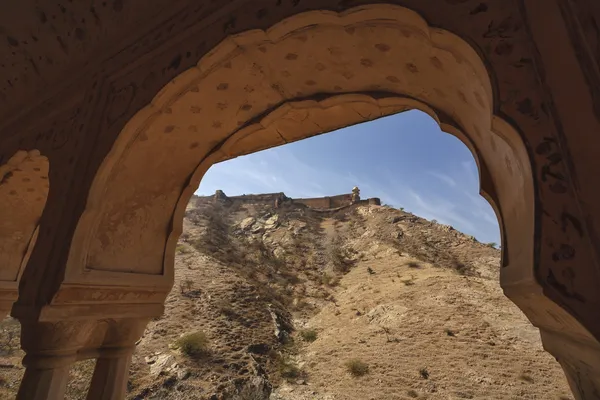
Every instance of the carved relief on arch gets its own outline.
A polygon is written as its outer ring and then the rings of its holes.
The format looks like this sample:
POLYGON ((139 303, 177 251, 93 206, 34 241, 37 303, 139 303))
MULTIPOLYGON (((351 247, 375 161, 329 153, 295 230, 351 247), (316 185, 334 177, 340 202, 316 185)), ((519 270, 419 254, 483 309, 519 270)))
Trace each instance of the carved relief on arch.
POLYGON ((49 189, 49 161, 36 150, 26 151, 20 150, 13 155, 6 163, 0 166, 0 230, 0 312, 16 300, 19 280, 37 238, 39 220, 42 214, 46 201, 49 189))
POLYGON ((511 257, 507 270, 531 267, 533 262, 533 190, 520 191, 514 188, 532 187, 532 176, 526 151, 514 153, 514 147, 523 146, 518 135, 511 133, 512 143, 496 131, 492 86, 485 66, 475 51, 465 42, 451 32, 429 26, 417 13, 405 8, 387 5, 357 7, 343 12, 317 11, 298 14, 264 30, 252 30, 229 37, 200 60, 197 65, 176 77, 127 123, 98 171, 91 188, 86 209, 78 224, 68 261, 65 282, 108 285, 118 278, 124 284, 169 288, 173 272, 170 248, 178 233, 178 206, 209 163, 314 135, 410 108, 428 108, 444 130, 461 138, 487 173, 481 189, 486 193, 499 193, 496 206, 499 219, 512 218, 506 225, 511 249, 522 249, 521 257, 511 257), (411 98, 414 103, 386 110, 382 97, 387 101, 411 98), (519 220, 510 214, 517 208, 532 217, 519 220), (314 123, 311 129, 292 125, 306 118, 314 123), (507 156, 514 168, 507 171, 507 156), (519 242, 519 236, 530 239, 519 242))

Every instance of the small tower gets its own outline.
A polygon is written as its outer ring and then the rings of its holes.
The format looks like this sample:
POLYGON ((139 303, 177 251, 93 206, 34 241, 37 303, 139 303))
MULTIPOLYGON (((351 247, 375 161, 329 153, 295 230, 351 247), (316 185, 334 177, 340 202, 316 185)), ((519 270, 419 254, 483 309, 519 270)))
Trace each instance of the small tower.
POLYGON ((352 190, 351 200, 352 204, 354 204, 360 201, 360 191, 358 187, 356 185, 352 190))

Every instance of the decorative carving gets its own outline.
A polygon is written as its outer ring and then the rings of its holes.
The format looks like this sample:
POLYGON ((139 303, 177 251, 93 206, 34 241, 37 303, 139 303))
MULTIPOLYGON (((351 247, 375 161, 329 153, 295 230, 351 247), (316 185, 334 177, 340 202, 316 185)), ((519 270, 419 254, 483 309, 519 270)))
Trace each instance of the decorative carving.
POLYGON ((570 41, 580 65, 584 76, 587 82, 587 86, 591 97, 596 118, 600 121, 600 71, 599 67, 600 57, 600 30, 592 15, 588 14, 582 13, 583 18, 585 18, 587 30, 583 30, 583 24, 572 0, 560 0, 558 3, 568 32, 570 41))

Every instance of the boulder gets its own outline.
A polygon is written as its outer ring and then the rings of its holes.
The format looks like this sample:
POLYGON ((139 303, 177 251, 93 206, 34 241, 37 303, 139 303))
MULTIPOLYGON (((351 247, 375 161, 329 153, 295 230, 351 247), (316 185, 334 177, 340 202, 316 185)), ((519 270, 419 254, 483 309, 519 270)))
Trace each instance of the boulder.
POLYGON ((265 229, 272 229, 276 228, 279 224, 279 216, 276 214, 266 220, 264 225, 265 229))
POLYGON ((256 219, 252 217, 247 217, 249 218, 245 218, 239 225, 242 230, 247 230, 249 229, 255 224, 256 220, 256 219))
POLYGON ((170 354, 161 354, 156 357, 155 362, 151 364, 150 369, 150 375, 154 376, 158 376, 167 371, 174 365, 176 361, 174 356, 170 354))

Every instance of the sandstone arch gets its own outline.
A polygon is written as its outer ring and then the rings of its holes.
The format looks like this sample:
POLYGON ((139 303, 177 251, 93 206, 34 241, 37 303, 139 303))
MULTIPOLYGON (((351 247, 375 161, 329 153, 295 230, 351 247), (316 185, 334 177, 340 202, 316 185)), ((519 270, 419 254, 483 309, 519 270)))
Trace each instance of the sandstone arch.
POLYGON ((411 108, 424 110, 437 120, 444 130, 457 136, 472 150, 480 170, 481 192, 492 205, 501 222, 504 253, 501 282, 505 291, 526 313, 536 326, 552 325, 557 331, 571 325, 583 336, 590 335, 574 320, 548 303, 542 306, 560 316, 550 322, 534 302, 545 299, 536 277, 534 185, 530 156, 516 130, 494 113, 494 95, 490 76, 480 58, 467 43, 450 32, 430 27, 417 13, 401 7, 382 5, 353 8, 341 13, 318 11, 295 15, 266 30, 254 30, 229 37, 199 61, 196 67, 183 72, 160 91, 149 105, 137 113, 122 131, 99 171, 91 189, 87 208, 78 224, 68 262, 64 289, 70 282, 100 284, 115 278, 141 289, 158 288, 155 299, 163 298, 172 284, 175 241, 181 230, 180 219, 184 205, 206 170, 215 162, 411 108))
MULTIPOLYGON (((497 195, 487 161, 478 156, 483 152, 506 151, 521 146, 514 160, 516 171, 524 171, 523 180, 531 175, 525 151, 517 134, 492 113, 492 88, 487 72, 478 55, 463 41, 449 32, 429 27, 419 15, 407 9, 393 6, 365 6, 338 13, 317 11, 294 16, 265 31, 257 30, 232 36, 200 60, 197 67, 186 71, 159 92, 150 105, 142 110, 127 124, 94 181, 87 210, 82 217, 71 253, 68 276, 77 279, 82 265, 87 266, 87 276, 125 272, 147 274, 155 282, 161 282, 160 276, 170 277, 170 268, 163 268, 163 247, 175 205, 193 169, 208 167, 197 162, 208 157, 214 162, 415 107, 425 110, 465 142, 476 156, 483 171, 482 190, 495 204, 497 195), (126 239, 144 225, 145 248, 142 252, 126 239), (128 186, 120 183, 146 174, 150 183, 127 187, 126 193, 120 190, 128 186), (136 211, 127 215, 115 216, 129 208, 125 203, 138 205, 136 211), (315 72, 320 82, 306 78, 305 69, 315 72), (312 113, 312 126, 297 122, 312 113), (180 155, 176 164, 164 146, 180 155), (173 175, 166 179, 158 176, 167 169, 173 175), (482 132, 501 131, 485 138, 482 132), (265 124, 282 126, 267 130, 265 124), (287 123, 286 137, 280 133, 287 123), (215 159, 214 151, 225 153, 215 159), (277 77, 267 79, 267 71, 277 77), (185 126, 176 122, 187 118, 185 126), (144 163, 151 158, 156 165, 144 163), (170 187, 162 187, 161 178, 170 187)), ((514 246, 525 243, 531 256, 532 244, 527 242, 533 229, 533 220, 514 246)), ((500 164, 505 168, 507 160, 501 158, 494 172, 500 177, 500 164)), ((521 216, 534 214, 531 208, 521 212, 521 216)))
POLYGON ((44 209, 49 189, 49 166, 48 159, 37 150, 25 151, 17 151, 6 163, 0 165, 0 197, 3 201, 0 211, 0 258, 0 319, 7 315, 13 303, 17 298, 19 281, 37 239, 39 220, 44 209))

